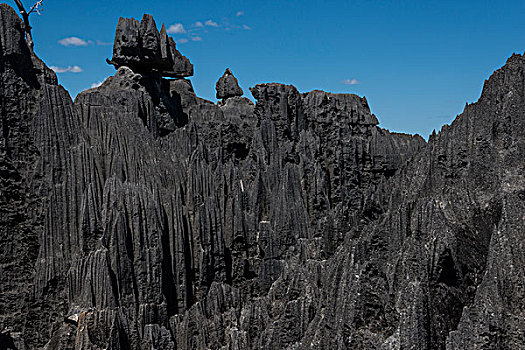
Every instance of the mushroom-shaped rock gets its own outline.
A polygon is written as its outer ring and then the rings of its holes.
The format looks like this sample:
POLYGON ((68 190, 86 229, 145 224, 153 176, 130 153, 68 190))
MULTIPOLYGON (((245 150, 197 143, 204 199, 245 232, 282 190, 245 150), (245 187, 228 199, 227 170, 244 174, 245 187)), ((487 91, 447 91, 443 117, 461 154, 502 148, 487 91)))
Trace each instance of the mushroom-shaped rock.
POLYGON ((221 78, 217 81, 216 86, 216 97, 219 99, 226 99, 231 97, 242 96, 244 91, 239 87, 237 80, 229 68, 227 68, 225 72, 221 78))
POLYGON ((118 68, 125 65, 135 71, 142 73, 152 71, 158 72, 163 76, 176 77, 181 78, 193 75, 193 67, 188 58, 184 57, 176 48, 175 42, 172 37, 168 37, 164 24, 160 33, 157 29, 156 23, 151 15, 145 14, 140 22, 132 18, 120 18, 118 23, 114 42, 113 55, 112 59, 107 62, 118 68))

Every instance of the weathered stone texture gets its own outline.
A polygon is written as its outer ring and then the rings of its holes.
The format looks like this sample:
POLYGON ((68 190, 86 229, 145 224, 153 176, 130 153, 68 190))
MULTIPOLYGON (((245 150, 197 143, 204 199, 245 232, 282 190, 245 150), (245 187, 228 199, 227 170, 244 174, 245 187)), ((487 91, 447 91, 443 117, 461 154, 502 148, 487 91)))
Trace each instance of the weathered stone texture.
POLYGON ((394 133, 380 128, 364 97, 315 91, 301 94, 292 85, 260 84, 250 89, 257 103, 242 97, 236 81, 217 83, 219 105, 197 97, 188 79, 190 67, 163 28, 159 34, 151 15, 140 21, 121 19, 118 24, 113 61, 119 70, 99 87, 79 94, 74 102, 45 65, 27 49, 17 14, 6 5, 0 5, 0 191, 0 349, 518 349, 523 348, 525 205, 525 57, 516 54, 485 83, 481 98, 426 143, 421 137, 394 133))

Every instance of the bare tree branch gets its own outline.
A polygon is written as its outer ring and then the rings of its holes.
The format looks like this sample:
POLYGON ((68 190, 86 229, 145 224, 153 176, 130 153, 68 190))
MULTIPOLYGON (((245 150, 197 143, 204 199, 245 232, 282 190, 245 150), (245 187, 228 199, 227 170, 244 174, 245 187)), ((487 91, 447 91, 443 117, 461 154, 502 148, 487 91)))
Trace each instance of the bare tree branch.
POLYGON ((29 16, 33 11, 37 12, 40 16, 42 10, 41 7, 43 6, 42 4, 44 0, 39 0, 34 4, 28 13, 29 16))
POLYGON ((14 0, 18 8, 23 20, 24 24, 24 29, 27 43, 31 51, 33 51, 34 44, 31 33, 32 28, 29 21, 29 15, 33 12, 41 13, 41 7, 44 0, 40 0, 35 3, 31 8, 29 12, 26 11, 21 0, 14 0))

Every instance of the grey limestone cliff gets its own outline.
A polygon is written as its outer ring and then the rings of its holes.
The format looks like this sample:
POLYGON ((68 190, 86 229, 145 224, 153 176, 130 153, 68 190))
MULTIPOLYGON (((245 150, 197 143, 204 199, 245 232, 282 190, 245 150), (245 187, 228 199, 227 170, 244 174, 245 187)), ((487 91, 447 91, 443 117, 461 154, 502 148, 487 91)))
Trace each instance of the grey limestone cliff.
POLYGON ((380 128, 365 98, 349 94, 333 94, 320 91, 301 93, 292 85, 260 84, 250 89, 257 103, 243 97, 236 79, 227 71, 217 84, 218 104, 197 97, 187 77, 193 75, 193 65, 179 53, 163 27, 159 33, 151 15, 141 20, 119 19, 112 61, 117 72, 99 87, 82 92, 73 102, 49 68, 27 49, 20 20, 11 8, 0 4, 0 306, 0 349, 523 349, 524 345, 525 255, 525 57, 516 54, 486 81, 481 98, 426 143, 421 137, 395 133, 380 128))

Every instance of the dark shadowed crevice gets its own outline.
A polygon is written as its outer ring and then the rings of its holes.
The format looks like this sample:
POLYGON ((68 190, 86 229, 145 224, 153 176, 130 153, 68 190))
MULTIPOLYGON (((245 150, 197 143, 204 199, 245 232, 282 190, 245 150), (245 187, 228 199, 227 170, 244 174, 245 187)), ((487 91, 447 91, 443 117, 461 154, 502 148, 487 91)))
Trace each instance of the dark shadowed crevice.
POLYGON ((395 174, 397 170, 398 169, 385 169, 383 173, 383 175, 387 178, 393 177, 395 174))
POLYGON ((119 344, 121 349, 130 349, 132 348, 130 343, 128 335, 126 331, 120 324, 120 322, 119 321, 118 328, 118 338, 119 344))
POLYGON ((249 153, 249 148, 245 143, 235 142, 231 142, 233 143, 229 143, 226 147, 226 153, 235 155, 236 160, 237 159, 242 160, 246 159, 249 153))
POLYGON ((429 289, 431 303, 429 312, 431 341, 430 349, 444 350, 446 339, 450 332, 457 330, 464 308, 472 305, 478 287, 482 281, 485 271, 492 232, 496 229, 501 217, 502 206, 500 200, 495 199, 484 209, 475 209, 470 225, 458 226, 455 260, 451 249, 446 249, 441 253, 436 266, 435 273, 429 289))
POLYGON ((437 283, 442 283, 450 287, 455 287, 459 285, 459 277, 457 272, 455 266, 450 250, 446 249, 442 255, 440 256, 438 264, 441 268, 438 279, 437 278, 437 283))
POLYGON ((148 117, 144 107, 143 103, 139 102, 138 105, 138 116, 139 118, 142 122, 145 127, 148 127, 148 121, 147 119, 148 117))
POLYGON ((108 255, 107 264, 108 268, 108 272, 110 280, 113 295, 117 308, 120 304, 120 300, 119 297, 120 293, 117 278, 115 273, 111 267, 111 262, 108 255))
POLYGON ((6 333, 0 333, 0 350, 17 350, 19 349, 15 346, 13 338, 8 334, 6 333))
POLYGON ((166 103, 171 114, 177 127, 182 127, 188 124, 189 120, 188 115, 184 111, 182 107, 182 101, 181 96, 177 93, 173 92, 171 95, 171 98, 165 97, 166 103))
POLYGON ((161 236, 162 251, 163 255, 162 260, 162 291, 166 299, 168 316, 169 317, 178 313, 177 296, 177 289, 175 283, 172 267, 172 262, 173 258, 171 255, 167 215, 161 207, 163 222, 161 236))
POLYGON ((183 225, 183 232, 182 234, 183 238, 184 254, 185 282, 186 296, 185 294, 186 307, 188 308, 193 304, 195 300, 193 288, 193 285, 195 281, 195 274, 192 265, 192 254, 190 242, 190 234, 188 222, 186 217, 183 213, 182 217, 183 225))

